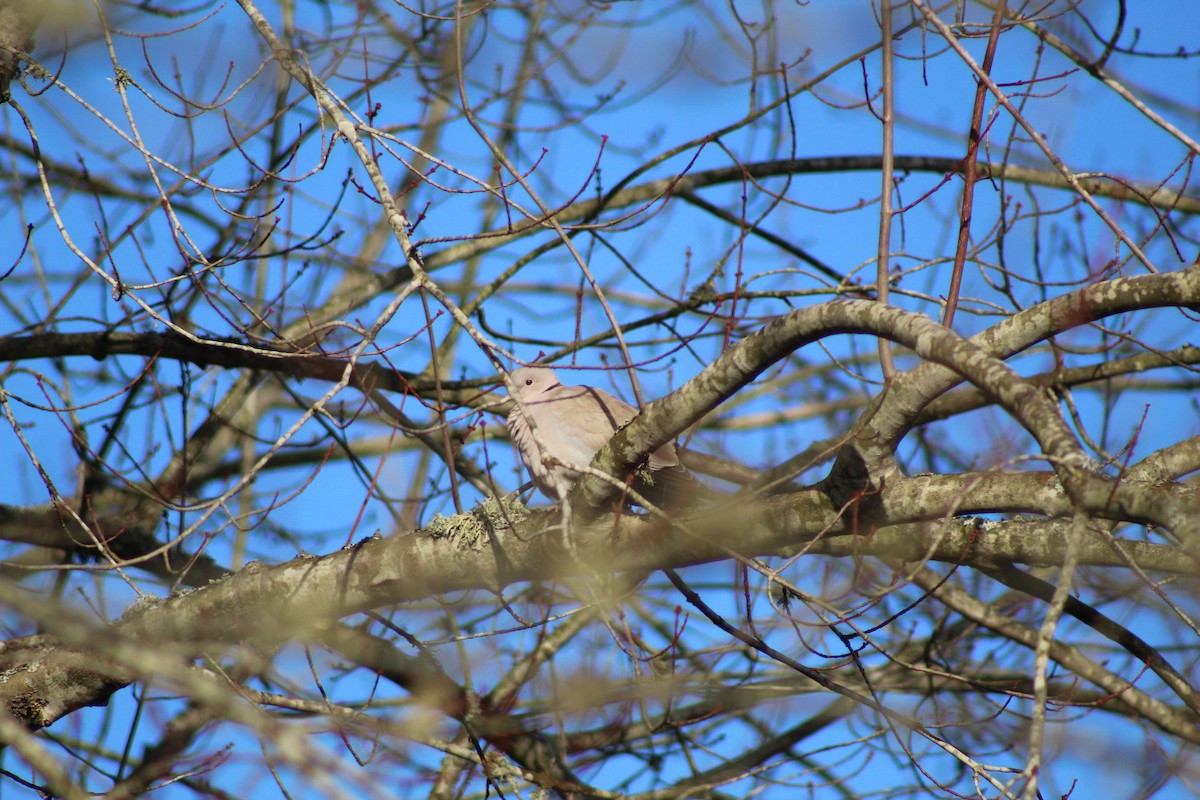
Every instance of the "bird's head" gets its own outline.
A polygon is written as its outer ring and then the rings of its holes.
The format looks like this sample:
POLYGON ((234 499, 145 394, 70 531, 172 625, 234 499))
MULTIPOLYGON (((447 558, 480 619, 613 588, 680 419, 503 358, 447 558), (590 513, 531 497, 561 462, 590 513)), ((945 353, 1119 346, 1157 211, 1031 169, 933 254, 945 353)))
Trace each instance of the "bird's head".
POLYGON ((527 401, 560 384, 554 371, 545 367, 520 367, 509 375, 516 387, 517 394, 522 401, 527 401))

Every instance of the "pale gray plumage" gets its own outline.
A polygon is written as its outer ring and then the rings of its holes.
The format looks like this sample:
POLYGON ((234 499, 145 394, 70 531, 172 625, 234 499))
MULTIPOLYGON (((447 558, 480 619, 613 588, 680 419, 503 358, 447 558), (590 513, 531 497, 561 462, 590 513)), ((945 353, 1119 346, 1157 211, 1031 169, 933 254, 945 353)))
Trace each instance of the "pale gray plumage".
MULTIPOLYGON (((543 367, 523 367, 510 374, 524 408, 516 405, 506 419, 512 440, 538 489, 552 499, 561 500, 555 478, 561 478, 569 488, 578 480, 580 473, 565 466, 547 466, 527 422, 527 415, 532 416, 537 433, 550 455, 564 464, 586 466, 614 434, 639 414, 636 409, 605 391, 589 386, 563 386, 553 370, 543 367)), ((656 504, 669 500, 680 486, 701 486, 680 463, 675 446, 668 442, 651 453, 646 465, 650 474, 650 480, 638 479, 634 488, 656 504)))

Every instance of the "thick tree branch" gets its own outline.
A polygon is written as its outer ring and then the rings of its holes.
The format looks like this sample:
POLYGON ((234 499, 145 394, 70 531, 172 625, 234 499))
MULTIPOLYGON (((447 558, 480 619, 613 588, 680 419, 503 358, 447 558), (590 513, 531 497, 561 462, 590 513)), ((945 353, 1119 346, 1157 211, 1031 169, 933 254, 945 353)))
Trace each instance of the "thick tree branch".
MULTIPOLYGON (((292 640, 321 640, 336 620, 349 614, 463 589, 497 589, 519 581, 693 565, 726 559, 733 552, 752 557, 794 551, 808 541, 816 552, 918 559, 934 557, 969 565, 978 551, 984 565, 1011 562, 1048 563, 1057 545, 1036 548, 1029 537, 956 525, 945 530, 929 529, 923 553, 897 535, 856 536, 853 521, 842 518, 820 491, 808 491, 681 516, 669 536, 655 521, 627 515, 601 518, 572 532, 573 552, 565 546, 556 512, 537 513, 513 530, 503 517, 488 518, 479 513, 457 516, 440 532, 370 539, 322 558, 304 557, 276 566, 254 565, 235 575, 192 592, 135 608, 111 627, 112 638, 95 631, 75 634, 63 641, 50 635, 8 642, 0 653, 0 664, 30 666, 0 686, 0 700, 30 728, 40 728, 81 707, 99 703, 134 678, 140 657, 136 642, 153 643, 183 659, 251 639, 265 646, 292 640), (112 667, 78 649, 87 643, 110 640, 127 643, 115 655, 99 645, 112 667)), ((973 482, 954 482, 957 490, 945 490, 941 507, 927 500, 935 479, 913 480, 882 491, 883 526, 933 519, 937 514, 982 511, 972 500, 973 482)), ((1009 496, 1022 496, 1021 507, 1046 513, 1068 513, 1070 503, 1041 476, 1028 476, 1026 485, 1009 496), (1037 508, 1036 484, 1047 486, 1042 495, 1050 508, 1037 508)), ((1131 543, 1122 546, 1133 561, 1153 570, 1169 558, 1165 550, 1131 543)), ((19 608, 55 632, 62 623, 58 612, 21 604, 19 608)), ((1081 563, 1093 558, 1105 566, 1114 563, 1111 549, 1088 545, 1081 563)), ((984 490, 980 499, 984 507, 998 506, 997 499, 984 490)), ((1192 561, 1182 556, 1175 571, 1183 571, 1192 561)), ((20 596, 8 595, 3 600, 11 605, 20 596)))

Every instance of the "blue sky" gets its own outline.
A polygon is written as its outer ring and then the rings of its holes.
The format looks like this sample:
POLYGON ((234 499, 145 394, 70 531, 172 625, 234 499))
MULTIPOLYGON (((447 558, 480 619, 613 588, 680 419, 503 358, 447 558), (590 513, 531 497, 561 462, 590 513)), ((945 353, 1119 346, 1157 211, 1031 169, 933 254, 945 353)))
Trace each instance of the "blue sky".
MULTIPOLYGON (((548 29, 550 43, 571 43, 571 65, 554 65, 545 76, 563 103, 584 107, 612 97, 579 125, 548 127, 558 112, 532 106, 507 151, 550 205, 605 192, 650 156, 697 141, 641 178, 664 177, 771 158, 879 154, 880 126, 862 105, 863 85, 879 86, 879 55, 870 54, 756 123, 699 146, 699 140, 779 96, 780 81, 760 76, 751 99, 747 42, 729 34, 729 6, 689 8, 619 3, 609 7, 563 4, 598 21, 578 42, 548 29), (606 23, 640 17, 632 32, 606 23)), ((267 74, 219 114, 184 122, 134 94, 134 118, 151 151, 224 188, 214 193, 189 184, 160 162, 148 164, 98 118, 95 108, 131 136, 101 46, 85 36, 63 70, 63 80, 90 108, 52 90, 35 99, 18 90, 46 153, 131 185, 143 184, 148 169, 218 219, 257 177, 245 159, 265 157, 261 142, 192 165, 192 153, 210 153, 259 122, 271 85, 267 74)), ((667 293, 685 294, 719 266, 716 287, 812 291, 794 305, 828 300, 827 284, 796 258, 751 238, 676 199, 594 238, 574 240, 624 320, 662 304, 627 265, 667 293)), ((1026 35, 1004 35, 993 76, 1005 86, 1029 79, 1041 58, 1024 112, 1072 170, 1180 185, 1186 150, 1146 118, 1026 35)), ((278 217, 278 242, 292 245, 315 233, 334 242, 265 261, 266 294, 288 290, 276 309, 287 322, 320 303, 334 282, 321 274, 327 260, 359 252, 379 209, 344 180, 367 183, 345 142, 333 144, 309 101, 291 89, 300 111, 285 129, 288 137, 305 132, 276 199, 252 206, 269 223, 278 217)), ((844 273, 874 276, 879 184, 876 172, 801 175, 702 190, 703 198, 735 213, 752 219, 767 211, 764 226, 844 273)), ((393 533, 392 516, 344 462, 265 474, 254 489, 259 509, 288 497, 254 539, 253 557, 282 562, 302 550, 321 554, 374 532, 393 533)), ((910 31, 897 43, 897 154, 961 156, 973 81, 935 38, 910 31)), ((507 345, 522 360, 574 337, 576 314, 581 337, 607 330, 608 321, 563 248, 537 258, 486 305, 489 329, 532 339, 507 345)), ((36 194, 0 205, 0 236, 8 262, 26 224, 32 224, 34 249, 5 282, 0 333, 17 332, 46 318, 81 270, 36 194), (34 258, 49 277, 44 285, 35 277, 34 258)), ((84 191, 58 196, 70 234, 85 252, 99 250, 99 228, 110 238, 129 230, 109 260, 132 285, 162 280, 182 266, 175 233, 152 200, 98 203, 84 191)), ((788 86, 798 85, 879 38, 866 3, 770 3, 779 49, 762 48, 760 66, 788 62, 788 86)), ((192 30, 145 41, 155 69, 168 76, 174 57, 191 91, 216 98, 255 73, 262 47, 232 3, 192 30)), ((167 402, 148 408, 121 436, 129 455, 112 460, 154 474, 234 377, 226 371, 165 367, 167 402), (169 391, 190 379, 188 411, 169 391)), ((1076 224, 1021 222, 1007 239, 1011 262, 1032 271, 1037 254, 1053 281, 1080 282, 1114 254, 1113 237, 1096 219, 1083 215, 1076 224)), ((23 433, 63 495, 72 495, 77 476, 67 417, 34 407, 65 401, 29 370, 48 371, 47 364, 29 363, 3 378, 23 433)), ((706 330, 691 348, 671 352, 673 332, 658 327, 632 335, 637 357, 652 361, 638 374, 647 398, 658 397, 694 374, 720 351, 720 327, 694 316, 681 318, 678 330, 706 330)), ((762 467, 848 425, 850 412, 788 422, 769 433, 699 431, 691 446, 762 467)), ((951 255, 960 181, 954 180, 898 219, 893 239, 893 265, 909 268, 951 255)), ((1193 399, 1125 395, 1107 434, 1116 443, 1139 433, 1137 456, 1197 431, 1193 399)), ((476 233, 486 201, 478 194, 451 196, 423 187, 402 198, 411 215, 426 214, 414 234, 426 258, 476 233)), ((1169 2, 1130 3, 1125 42, 1167 53, 1200 42, 1200 18, 1169 2)), ((132 314, 136 331, 162 328, 93 276, 71 291, 57 331, 92 331, 132 314)), ((516 72, 517 18, 497 10, 468 69, 470 95, 478 103, 516 72)), ((1146 97, 1161 92, 1193 106, 1200 100, 1196 61, 1113 57, 1122 77, 1146 97)), ((408 63, 391 80, 373 84, 371 100, 382 105, 374 124, 411 143, 419 140, 424 99, 408 63)), ((143 359, 113 358, 104 367, 118 377, 107 384, 73 381, 70 399, 96 438, 121 401, 113 391, 143 368, 143 359)), ((465 297, 552 235, 544 233, 483 254, 471 275, 458 263, 434 274, 453 295, 465 297)), ((872 390, 853 380, 824 383, 814 378, 722 410, 727 418, 872 390)), ((425 311, 410 301, 387 328, 381 342, 396 368, 424 369, 430 353, 421 343, 425 311)), ((934 434, 967 451, 975 440, 982 466, 996 443, 1013 440, 1013 426, 988 413, 934 426, 934 434)), ((8 427, 0 429, 0 451, 14 454, 11 478, 0 485, 0 503, 45 503, 46 488, 8 427)), ((491 157, 478 136, 460 121, 439 142, 438 156, 481 179, 491 176, 491 157)), ((1056 795, 1078 777, 1077 797, 1120 785, 1114 762, 1086 766, 1067 757, 1046 772, 1056 795)), ((824 352, 810 347, 785 366, 795 371, 838 357, 873 379, 873 343, 839 338, 824 352)), ((945 266, 906 275, 897 305, 935 315, 947 279, 945 266)), ((1190 322, 1169 314, 1127 323, 1158 347, 1196 338, 1190 322)), ((236 333, 237 305, 200 305, 191 316, 200 331, 217 337, 236 333)), ((166 107, 172 97, 153 81, 137 40, 117 37, 122 63, 166 107)), ((384 491, 406 492, 414 460, 398 445, 379 474, 384 491)), ((477 347, 464 339, 451 366, 452 377, 489 377, 492 367, 477 347)), ((361 59, 347 58, 334 77, 319 58, 313 66, 348 97, 362 73, 361 59)), ((990 228, 999 208, 995 186, 982 182, 976 190, 976 232, 990 228)), ((124 30, 173 31, 181 22, 111 10, 124 30)), ((935 173, 905 175, 900 198, 910 203, 942 181, 935 173)), ((511 453, 492 442, 487 452, 503 485, 517 486, 511 453)), ((986 268, 968 270, 964 295, 995 303, 986 268)), ((232 538, 218 514, 207 553, 229 564, 232 538)), ((301 31, 347 9, 303 4, 296 10, 301 31)), ((1113 723, 1088 734, 1137 745, 1145 732, 1113 723)), ((878 755, 867 787, 911 776, 878 755)), ((630 395, 625 377, 592 372, 570 377, 630 395)), ((786 304, 764 299, 744 306, 748 329, 786 304)), ((1147 246, 1163 270, 1183 266, 1161 235, 1147 246)), ((356 309, 348 322, 369 325, 391 298, 382 296, 356 309)), ((583 352, 578 363, 591 367, 620 363, 608 346, 583 352)), ((1195 113, 1155 102, 1174 124, 1195 132, 1195 113)), ((133 594, 101 578, 113 617, 133 594)), ((998 317, 960 313, 955 329, 977 332, 998 317)), ((1101 31, 1112 27, 1109 3, 1083 3, 1101 31)), ((387 270, 402 258, 393 240, 367 269, 387 270)), ((1045 353, 1013 360, 1025 375, 1048 368, 1045 353)), ((695 580, 729 580, 728 564, 692 570, 695 580)), ((213 244, 204 220, 184 219, 200 248, 213 244)), ((1024 142, 1012 161, 1046 167, 1035 147, 1024 142)), ((285 410, 260 433, 268 443, 295 417, 285 410)), ((445 496, 424 506, 422 521, 455 510, 445 496)), ((17 141, 26 136, 14 112, 3 109, 0 122, 17 141)), ((503 107, 484 105, 478 113, 494 137, 503 107)), ((328 430, 310 424, 295 441, 323 444, 328 430)), ((991 129, 998 149, 1013 125, 1002 114, 991 129)), ((1067 205, 1068 193, 1042 191, 1037 202, 1067 205)), ((1121 219, 1136 235, 1146 230, 1148 214, 1121 219)), ((442 169, 431 177, 455 188, 471 185, 442 169)), ((350 431, 386 435, 388 428, 366 420, 350 431)), ((226 269, 230 282, 248 284, 246 265, 226 269)), ((327 387, 305 382, 294 389, 314 399, 327 387)), ((1035 286, 1016 291, 1023 305, 1041 299, 1035 286)), ((306 668, 297 652, 283 670, 299 676, 306 668)), ((1102 399, 1081 394, 1081 407, 1095 414, 1102 399)), ((919 468, 920 455, 911 443, 900 453, 919 468)), ((78 715, 55 729, 89 729, 78 715)), ((974 38, 966 45, 979 59, 985 40, 974 38)), ((1179 249, 1190 260, 1195 244, 1182 236, 1179 249)), ((445 314, 431 325, 438 335, 449 330, 445 314)), ((511 196, 527 208, 533 203, 515 186, 511 196)), ((734 5, 746 15, 762 14, 762 6, 734 5)), ((350 107, 362 116, 368 101, 357 96, 350 107)), ((156 303, 160 292, 145 288, 137 296, 156 303)), ((483 446, 473 439, 466 451, 482 458, 483 446)), ((347 696, 370 690, 351 682, 347 696)), ((1026 204, 1019 186, 1004 189, 1026 204)))

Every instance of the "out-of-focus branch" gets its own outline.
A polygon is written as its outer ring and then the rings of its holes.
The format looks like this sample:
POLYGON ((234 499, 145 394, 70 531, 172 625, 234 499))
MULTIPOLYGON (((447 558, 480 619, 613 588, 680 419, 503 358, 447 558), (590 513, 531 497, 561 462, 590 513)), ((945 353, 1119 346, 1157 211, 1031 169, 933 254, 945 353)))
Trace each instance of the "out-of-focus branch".
MULTIPOLYGON (((83 706, 99 703, 130 681, 137 670, 109 666, 79 650, 93 641, 103 651, 109 638, 125 650, 105 652, 117 664, 137 664, 137 642, 154 643, 181 658, 244 642, 319 641, 339 618, 355 612, 470 588, 497 589, 519 581, 604 572, 640 571, 725 560, 734 551, 748 556, 773 554, 804 544, 859 558, 877 553, 882 557, 919 558, 904 535, 877 538, 856 536, 854 521, 843 517, 823 493, 813 490, 681 516, 670 535, 664 535, 658 522, 626 515, 604 517, 572 530, 573 553, 566 546, 554 512, 535 515, 511 528, 504 518, 469 514, 454 518, 434 532, 416 532, 386 539, 373 538, 321 558, 308 557, 273 566, 254 565, 226 579, 182 595, 136 607, 112 627, 113 637, 78 630, 63 643, 55 639, 57 611, 30 603, 17 588, 4 589, 0 600, 48 627, 49 635, 9 642, 0 649, 0 664, 38 664, 0 685, 0 700, 30 728, 40 728, 83 706), (71 677, 82 663, 90 664, 91 672, 71 677), (859 546, 838 551, 839 540, 859 546)), ((999 494, 985 492, 974 502, 975 486, 993 486, 1007 498, 1007 507, 1051 514, 1070 513, 1070 501, 1043 475, 995 474, 964 481, 953 477, 938 493, 941 478, 912 479, 881 490, 879 527, 935 519, 947 513, 970 513, 1002 507, 999 494)), ((996 533, 973 534, 965 528, 943 540, 932 528, 928 551, 953 563, 969 564, 977 547, 988 564, 1047 557, 1053 548, 1033 552, 1035 537, 1006 535, 1002 525, 996 533)), ((1123 546, 1131 560, 1145 559, 1148 570, 1167 557, 1164 550, 1131 543, 1123 546)), ((1113 564, 1111 552, 1091 544, 1082 550, 1080 563, 1113 564)), ((1160 484, 1139 487, 1138 491, 1169 494, 1181 490, 1160 484)), ((1176 736, 1193 737, 1167 721, 1176 736)), ((1190 513, 1200 514, 1194 495, 1190 513)))

